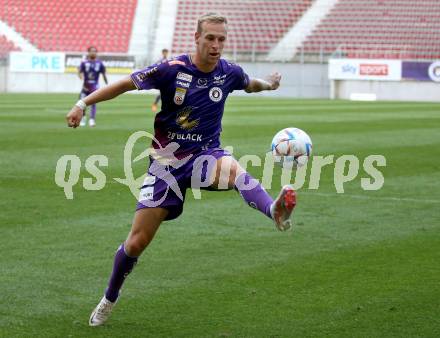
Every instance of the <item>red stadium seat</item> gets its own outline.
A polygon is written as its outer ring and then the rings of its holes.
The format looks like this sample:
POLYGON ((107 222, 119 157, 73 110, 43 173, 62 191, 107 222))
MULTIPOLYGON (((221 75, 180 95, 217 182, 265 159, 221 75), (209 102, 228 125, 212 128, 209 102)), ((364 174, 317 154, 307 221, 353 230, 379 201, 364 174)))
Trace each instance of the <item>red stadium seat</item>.
POLYGON ((330 54, 339 49, 349 57, 398 58, 429 59, 437 58, 440 51, 440 4, 439 0, 420 0, 416 2, 404 0, 340 0, 328 15, 308 38, 303 45, 304 51, 317 54, 321 53, 324 48, 330 54))
POLYGON ((113 0, 85 2, 78 0, 61 1, 43 0, 0 0, 0 19, 13 27, 28 40, 38 48, 44 51, 60 50, 69 51, 83 51, 90 45, 102 46, 99 50, 103 52, 127 52, 130 39, 132 25, 137 2, 136 0, 113 0), (121 42, 117 44, 108 44, 109 39, 115 39, 121 42))
POLYGON ((275 1, 265 0, 241 2, 233 0, 179 0, 178 5, 178 14, 176 18, 176 23, 173 40, 172 54, 176 54, 186 52, 193 49, 194 43, 192 38, 192 34, 195 29, 195 22, 198 16, 204 13, 211 11, 220 12, 228 18, 229 23, 228 37, 229 41, 225 48, 225 53, 230 53, 234 52, 241 53, 267 53, 302 15, 311 6, 312 0, 281 0, 275 1), (181 29, 186 26, 188 29, 181 29))

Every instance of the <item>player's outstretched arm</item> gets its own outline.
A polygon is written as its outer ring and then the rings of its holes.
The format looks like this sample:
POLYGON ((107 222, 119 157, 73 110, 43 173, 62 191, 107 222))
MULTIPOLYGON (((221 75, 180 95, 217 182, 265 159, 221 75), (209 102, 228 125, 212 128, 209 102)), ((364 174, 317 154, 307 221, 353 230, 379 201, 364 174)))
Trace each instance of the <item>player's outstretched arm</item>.
POLYGON ((66 119, 69 127, 76 128, 79 124, 83 116, 83 112, 87 106, 98 103, 104 101, 112 99, 128 91, 136 89, 135 85, 129 76, 127 77, 95 91, 83 99, 78 101, 66 116, 66 119))
POLYGON ((277 72, 270 74, 265 80, 261 79, 253 78, 250 79, 249 84, 245 89, 246 92, 250 93, 254 92, 258 92, 266 90, 275 90, 279 87, 281 78, 281 74, 277 72))

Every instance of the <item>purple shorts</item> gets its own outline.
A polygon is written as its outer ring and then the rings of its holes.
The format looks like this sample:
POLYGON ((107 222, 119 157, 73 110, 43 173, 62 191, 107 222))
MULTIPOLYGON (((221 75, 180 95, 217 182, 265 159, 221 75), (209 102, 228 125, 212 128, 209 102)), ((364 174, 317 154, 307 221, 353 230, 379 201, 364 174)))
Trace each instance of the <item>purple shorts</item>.
POLYGON ((80 99, 82 99, 87 96, 89 95, 98 89, 98 87, 96 86, 92 87, 88 87, 90 88, 83 87, 79 95, 80 99))
POLYGON ((212 148, 200 152, 174 166, 161 164, 156 160, 150 159, 150 164, 147 175, 141 188, 140 194, 136 210, 144 208, 151 208, 158 207, 168 209, 169 212, 165 220, 171 220, 176 218, 182 213, 186 190, 190 188, 210 189, 209 184, 209 177, 217 160, 222 157, 231 155, 230 153, 220 148, 212 148))

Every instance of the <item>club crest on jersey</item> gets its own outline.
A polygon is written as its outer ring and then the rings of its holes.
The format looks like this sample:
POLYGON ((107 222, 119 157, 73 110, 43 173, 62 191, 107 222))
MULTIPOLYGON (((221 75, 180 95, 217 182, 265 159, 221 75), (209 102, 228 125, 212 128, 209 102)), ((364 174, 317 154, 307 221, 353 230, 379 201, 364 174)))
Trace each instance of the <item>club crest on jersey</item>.
POLYGON ((220 102, 223 96, 222 90, 218 87, 214 87, 210 89, 209 94, 210 99, 214 102, 220 102))
POLYGON ((174 97, 174 103, 177 105, 182 105, 187 91, 186 89, 177 87, 176 90, 174 97))
POLYGON ((180 72, 178 73, 176 78, 179 80, 190 82, 192 81, 192 75, 187 74, 182 72, 180 72))

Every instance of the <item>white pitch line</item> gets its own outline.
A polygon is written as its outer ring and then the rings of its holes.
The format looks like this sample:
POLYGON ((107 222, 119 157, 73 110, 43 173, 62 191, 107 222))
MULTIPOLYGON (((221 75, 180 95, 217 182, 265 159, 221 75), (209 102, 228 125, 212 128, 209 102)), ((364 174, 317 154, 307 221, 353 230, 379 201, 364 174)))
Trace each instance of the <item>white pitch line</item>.
POLYGON ((378 197, 374 196, 356 195, 343 193, 341 194, 334 192, 336 193, 331 193, 309 192, 301 192, 300 190, 299 195, 303 194, 310 195, 314 195, 326 197, 346 197, 356 199, 380 200, 387 201, 409 202, 424 203, 439 203, 440 205, 440 200, 430 199, 419 199, 411 198, 389 197, 378 197))

